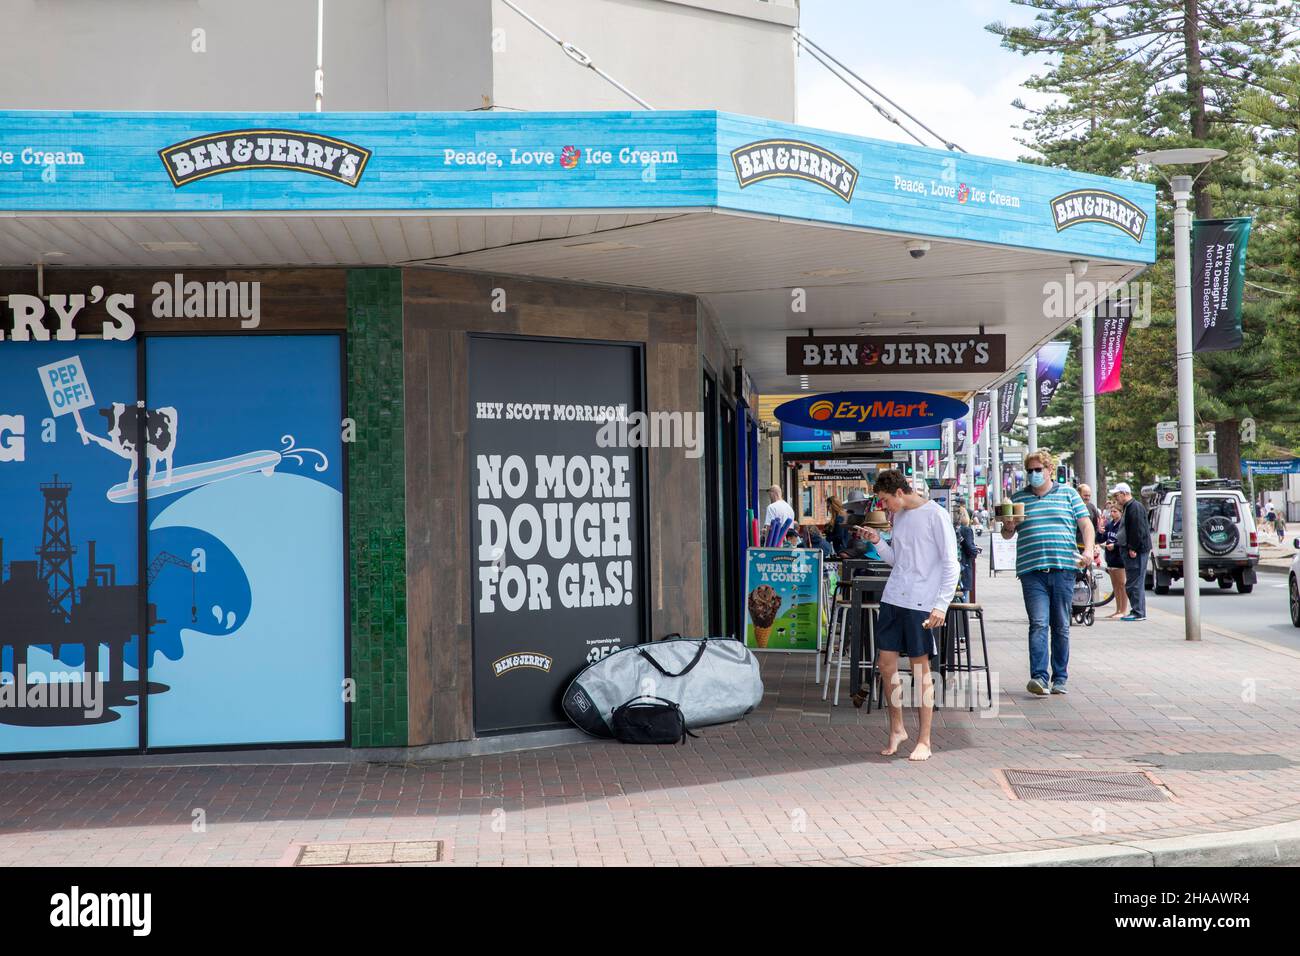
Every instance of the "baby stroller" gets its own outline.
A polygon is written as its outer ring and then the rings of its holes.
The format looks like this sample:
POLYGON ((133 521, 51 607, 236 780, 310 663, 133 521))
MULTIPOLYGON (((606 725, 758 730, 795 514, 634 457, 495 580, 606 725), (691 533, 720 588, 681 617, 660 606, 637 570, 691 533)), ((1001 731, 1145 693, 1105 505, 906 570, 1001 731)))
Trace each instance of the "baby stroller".
POLYGON ((1077 571, 1072 596, 1071 614, 1074 622, 1089 627, 1093 625, 1095 618, 1095 609, 1108 604, 1115 596, 1108 574, 1101 568, 1091 563, 1077 571))

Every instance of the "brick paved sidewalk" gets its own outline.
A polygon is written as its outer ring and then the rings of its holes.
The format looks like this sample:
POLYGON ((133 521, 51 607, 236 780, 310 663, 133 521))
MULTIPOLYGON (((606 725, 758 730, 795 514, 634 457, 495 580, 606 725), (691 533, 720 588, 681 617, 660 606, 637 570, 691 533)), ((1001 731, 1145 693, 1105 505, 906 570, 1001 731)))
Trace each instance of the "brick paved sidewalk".
POLYGON ((763 654, 767 694, 761 710, 739 724, 708 729, 685 747, 632 747, 603 743, 413 764, 330 764, 149 767, 134 759, 115 769, 29 769, 20 762, 0 763, 0 864, 283 865, 306 843, 445 840, 444 865, 885 863, 1235 830, 1300 818, 1300 654, 1209 633, 1201 644, 1184 643, 1180 619, 1158 613, 1142 625, 1103 622, 1074 629, 1069 696, 1033 699, 1026 694, 1025 617, 1017 582, 1009 576, 979 583, 990 618, 990 648, 999 683, 996 713, 946 708, 935 717, 935 758, 924 764, 877 756, 886 729, 884 714, 822 703, 807 655, 763 654), (1001 770, 1148 771, 1169 795, 1161 802, 1013 800, 1001 770), (194 814, 201 809, 207 830, 194 832, 194 814))

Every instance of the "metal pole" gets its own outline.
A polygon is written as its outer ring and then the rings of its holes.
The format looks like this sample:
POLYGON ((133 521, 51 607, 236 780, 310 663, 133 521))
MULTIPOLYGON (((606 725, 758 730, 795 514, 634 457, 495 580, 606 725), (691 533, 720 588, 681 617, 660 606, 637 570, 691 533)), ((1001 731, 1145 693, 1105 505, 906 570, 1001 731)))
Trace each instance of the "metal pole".
POLYGON ((314 79, 314 86, 315 112, 321 112, 323 108, 323 36, 324 0, 318 0, 318 23, 316 53, 316 67, 314 79))
POLYGON ((1080 384, 1083 425, 1083 452, 1081 464, 1081 481, 1093 489, 1094 496, 1098 495, 1096 460, 1095 380, 1094 359, 1094 310, 1090 309, 1084 313, 1081 322, 1081 371, 1080 384))
POLYGON ((955 446, 956 434, 955 420, 947 420, 943 426, 943 435, 946 448, 946 455, 943 462, 940 477, 945 478, 954 477, 956 472, 956 450, 955 446))
POLYGON ((1038 441, 1037 418, 1038 392, 1037 373, 1037 353, 1028 358, 1025 363, 1027 409, 1028 421, 1028 449, 1031 453, 1039 448, 1038 441))
POLYGON ((965 419, 965 482, 967 489, 967 498, 970 510, 974 512, 975 492, 975 468, 976 454, 974 436, 974 396, 972 396, 972 402, 965 419))
POLYGON ((990 460, 988 489, 986 493, 990 508, 1002 501, 1001 461, 1000 448, 999 421, 1000 404, 998 400, 998 390, 994 389, 993 394, 993 402, 987 427, 989 434, 990 460))
POLYGON ((1199 593, 1198 514, 1195 457, 1195 412, 1193 386, 1193 352, 1190 245, 1191 215, 1187 205, 1192 195, 1192 177, 1184 175, 1174 176, 1171 183, 1175 203, 1174 232, 1177 377, 1178 397, 1178 436, 1183 524, 1182 540, 1185 624, 1185 638, 1189 641, 1201 640, 1199 593))

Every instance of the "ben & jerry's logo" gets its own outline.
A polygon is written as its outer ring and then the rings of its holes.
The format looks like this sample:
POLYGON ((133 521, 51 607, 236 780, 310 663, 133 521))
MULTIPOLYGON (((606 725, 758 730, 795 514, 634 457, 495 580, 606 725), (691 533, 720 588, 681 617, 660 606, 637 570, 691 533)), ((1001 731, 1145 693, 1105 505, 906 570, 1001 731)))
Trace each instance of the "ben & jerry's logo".
POLYGON ((840 156, 828 150, 806 142, 774 139, 750 143, 732 150, 731 157, 740 189, 771 178, 793 178, 815 183, 831 191, 846 202, 851 200, 859 173, 858 169, 840 156))
POLYGON ((533 668, 547 673, 551 671, 553 661, 550 656, 535 652, 524 652, 505 656, 493 662, 494 676, 499 677, 512 670, 520 668, 533 668))
POLYGON ((1127 199, 1107 191, 1095 189, 1081 189, 1061 194, 1050 201, 1057 232, 1083 222, 1095 222, 1110 225, 1123 231, 1136 241, 1141 242, 1147 220, 1147 214, 1127 199))
POLYGON ((159 155, 174 185, 178 188, 191 182, 222 173, 254 169, 284 169, 318 175, 356 188, 372 154, 370 150, 339 139, 300 131, 268 129, 246 129, 221 132, 185 141, 160 150, 159 155))

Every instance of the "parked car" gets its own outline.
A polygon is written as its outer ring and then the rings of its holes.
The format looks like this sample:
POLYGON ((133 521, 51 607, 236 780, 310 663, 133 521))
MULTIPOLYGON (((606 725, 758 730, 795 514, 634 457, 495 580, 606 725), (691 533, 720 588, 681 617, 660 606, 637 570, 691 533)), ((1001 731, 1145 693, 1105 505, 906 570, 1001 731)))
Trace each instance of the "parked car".
MULTIPOLYGON (((1208 479, 1197 482, 1197 532, 1199 576, 1206 581, 1216 581, 1224 590, 1235 585, 1240 593, 1250 593, 1257 579, 1256 569, 1259 561, 1259 541, 1253 513, 1238 480, 1208 479)), ((1183 532, 1182 495, 1178 482, 1164 482, 1143 489, 1143 496, 1148 508, 1152 542, 1152 551, 1145 586, 1159 594, 1168 593, 1171 582, 1183 578, 1183 532)))
POLYGON ((1293 546, 1298 550, 1290 566, 1288 577, 1289 581, 1289 604, 1291 620, 1294 626, 1300 628, 1300 537, 1293 540, 1293 546))

